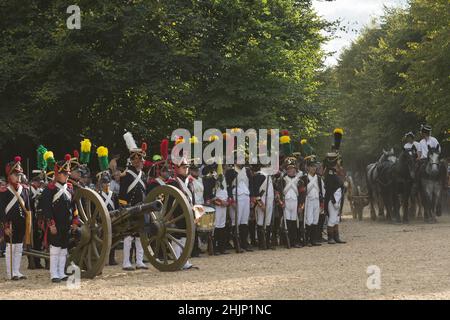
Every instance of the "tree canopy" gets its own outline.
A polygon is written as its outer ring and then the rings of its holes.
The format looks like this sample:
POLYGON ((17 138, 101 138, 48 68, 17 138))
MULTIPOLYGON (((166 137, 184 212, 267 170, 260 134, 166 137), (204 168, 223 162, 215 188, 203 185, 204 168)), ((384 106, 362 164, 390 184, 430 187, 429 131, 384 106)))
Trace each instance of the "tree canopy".
POLYGON ((81 10, 81 30, 69 30, 66 26, 67 2, 33 0, 22 2, 7 0, 0 3, 0 98, 3 124, 0 128, 2 160, 9 160, 16 152, 33 157, 37 145, 42 143, 52 149, 58 158, 78 147, 82 135, 91 138, 94 144, 107 146, 116 150, 125 150, 122 135, 125 129, 132 131, 136 138, 147 140, 150 145, 159 145, 160 139, 179 127, 191 129, 195 120, 203 120, 206 127, 228 128, 235 127, 269 128, 274 127, 306 130, 303 120, 318 120, 319 112, 313 106, 319 83, 316 78, 324 56, 321 46, 326 39, 321 31, 332 26, 315 15, 310 1, 278 0, 241 1, 237 0, 128 0, 81 0, 77 3, 81 10))

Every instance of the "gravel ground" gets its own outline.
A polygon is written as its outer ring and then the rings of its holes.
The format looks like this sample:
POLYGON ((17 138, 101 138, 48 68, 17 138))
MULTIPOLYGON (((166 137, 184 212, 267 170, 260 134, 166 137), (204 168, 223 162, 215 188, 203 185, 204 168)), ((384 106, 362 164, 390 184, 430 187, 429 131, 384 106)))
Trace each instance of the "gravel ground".
MULTIPOLYGON (((257 251, 250 253, 221 256, 193 258, 192 262, 201 269, 167 273, 162 273, 152 268, 146 271, 124 272, 120 266, 106 266, 102 275, 93 280, 82 280, 80 289, 70 290, 63 284, 50 284, 48 270, 20 270, 28 276, 28 280, 14 282, 0 279, 0 299, 198 299, 450 299, 450 216, 439 217, 439 224, 425 224, 419 220, 407 225, 395 225, 371 221, 367 217, 361 222, 352 220, 347 214, 341 225, 341 233, 348 243, 343 245, 324 245, 312 248, 290 249, 279 248, 274 251, 257 251), (381 289, 369 290, 366 285, 368 277, 367 267, 371 265, 377 265, 381 271, 381 289)), ((5 262, 3 257, 0 261, 0 276, 5 276, 5 262)), ((26 257, 21 264, 26 267, 26 257)), ((117 255, 120 260, 120 250, 117 255)))

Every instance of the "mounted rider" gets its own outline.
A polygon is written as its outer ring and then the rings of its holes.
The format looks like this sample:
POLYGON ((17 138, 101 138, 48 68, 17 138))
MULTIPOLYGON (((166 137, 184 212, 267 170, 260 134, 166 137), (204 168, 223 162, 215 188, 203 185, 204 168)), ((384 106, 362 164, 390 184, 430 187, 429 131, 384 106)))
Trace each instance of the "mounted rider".
POLYGON ((441 148, 439 143, 437 139, 432 136, 431 135, 432 127, 428 125, 422 125, 421 127, 422 139, 420 142, 419 158, 421 161, 425 159, 427 159, 429 148, 437 149, 439 154, 441 152, 441 148))
POLYGON ((415 137, 414 133, 411 131, 407 133, 406 133, 404 137, 405 143, 403 147, 404 150, 408 152, 413 156, 418 159, 419 159, 421 148, 421 146, 419 142, 415 141, 415 137))

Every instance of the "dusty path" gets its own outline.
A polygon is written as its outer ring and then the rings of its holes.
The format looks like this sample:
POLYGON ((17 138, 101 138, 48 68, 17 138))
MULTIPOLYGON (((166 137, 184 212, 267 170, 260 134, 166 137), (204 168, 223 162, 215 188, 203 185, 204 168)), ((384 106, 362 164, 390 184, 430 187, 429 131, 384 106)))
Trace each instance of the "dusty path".
MULTIPOLYGON (((0 258, 0 299, 68 299, 72 298, 81 299, 360 299, 416 299, 450 299, 450 216, 440 217, 438 224, 431 225, 416 221, 408 225, 391 225, 379 222, 373 223, 367 218, 362 222, 354 221, 347 215, 341 226, 342 233, 348 242, 346 245, 323 245, 317 248, 287 249, 280 248, 275 251, 257 251, 249 253, 191 259, 201 269, 172 273, 162 273, 154 270, 125 273, 119 266, 105 267, 103 275, 93 280, 83 280, 79 290, 69 290, 62 284, 50 284, 48 271, 35 271, 21 270, 28 276, 28 280, 16 282, 2 280, 5 274, 5 260, 0 258), (381 270, 381 290, 369 290, 366 286, 368 275, 366 271, 369 265, 377 265, 381 270)), ((26 266, 25 257, 22 265, 26 266)))

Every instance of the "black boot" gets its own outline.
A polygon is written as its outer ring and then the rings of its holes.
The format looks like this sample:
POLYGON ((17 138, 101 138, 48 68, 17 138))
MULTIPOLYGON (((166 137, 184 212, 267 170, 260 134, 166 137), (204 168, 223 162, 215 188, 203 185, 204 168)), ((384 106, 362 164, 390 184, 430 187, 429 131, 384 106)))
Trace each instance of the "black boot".
POLYGON ((240 230, 241 236, 241 247, 246 251, 251 252, 253 251, 250 247, 248 243, 249 227, 248 225, 243 224, 239 226, 241 231, 240 230))
POLYGON ((117 262, 115 260, 115 248, 111 248, 110 250, 109 257, 109 263, 107 263, 111 266, 117 265, 117 262))
POLYGON ((318 225, 311 225, 311 245, 314 246, 321 246, 321 244, 319 241, 320 238, 318 238, 322 236, 320 235, 318 225))
POLYGON ((257 233, 258 243, 258 247, 260 250, 264 250, 265 249, 264 236, 264 231, 262 226, 257 226, 257 233))
MULTIPOLYGON (((233 228, 232 236, 233 240, 233 244, 234 248, 235 249, 237 253, 242 253, 245 251, 240 247, 241 243, 240 239, 239 240, 239 244, 237 240, 235 225, 233 228)), ((239 235, 239 238, 242 236, 240 235, 239 235)))
POLYGON ((220 246, 219 242, 220 238, 220 232, 218 228, 215 228, 213 234, 213 247, 214 255, 220 255, 220 246))
POLYGON ((339 244, 343 244, 347 242, 342 240, 341 241, 339 234, 339 230, 338 225, 337 223, 334 227, 334 238, 335 242, 339 244))
POLYGON ((269 249, 274 249, 273 245, 272 247, 271 238, 271 228, 270 226, 266 226, 266 248, 269 249))
POLYGON ((198 233, 199 232, 195 231, 194 243, 191 255, 191 257, 199 257, 200 255, 200 250, 198 244, 198 233))
POLYGON ((230 253, 226 251, 226 245, 227 239, 226 232, 227 232, 225 228, 216 229, 218 230, 219 239, 218 237, 218 242, 219 250, 220 254, 228 254, 230 253))
POLYGON ((287 220, 288 234, 291 248, 292 247, 297 248, 301 248, 301 245, 298 243, 297 238, 298 240, 298 234, 296 226, 296 221, 287 220))
POLYGON ((320 214, 319 216, 319 220, 318 225, 319 235, 318 242, 323 242, 323 243, 327 242, 327 239, 323 238, 322 233, 322 232, 324 228, 325 216, 325 214, 320 214))
POLYGON ((248 232, 250 237, 251 245, 251 246, 256 247, 256 220, 249 220, 248 227, 248 232))
POLYGON ((312 239, 311 234, 312 234, 311 230, 311 226, 307 225, 305 225, 305 242, 304 242, 306 246, 311 247, 312 247, 312 239))
POLYGON ((334 227, 327 227, 327 234, 328 240, 328 244, 336 244, 336 242, 334 238, 334 232, 333 234, 334 227))

